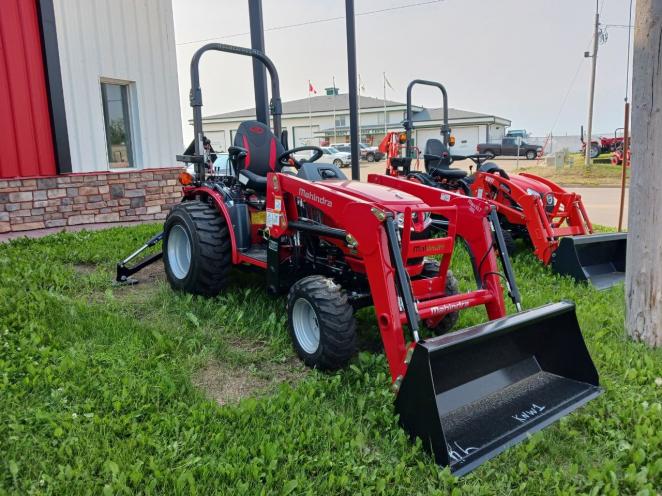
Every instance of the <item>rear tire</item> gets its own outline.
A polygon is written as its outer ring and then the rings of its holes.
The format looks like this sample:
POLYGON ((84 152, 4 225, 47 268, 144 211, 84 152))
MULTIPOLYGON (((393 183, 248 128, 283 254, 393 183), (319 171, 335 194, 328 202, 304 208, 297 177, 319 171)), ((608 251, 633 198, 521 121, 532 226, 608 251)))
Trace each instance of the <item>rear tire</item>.
POLYGON ((537 153, 533 150, 530 150, 526 152, 526 159, 528 160, 532 160, 536 158, 537 157, 537 153))
POLYGON ((166 275, 170 284, 173 289, 205 296, 215 296, 227 285, 231 266, 231 243, 229 229, 223 216, 214 208, 200 201, 191 201, 178 204, 172 209, 165 222, 164 229, 163 256, 166 275))
POLYGON ((494 158, 495 156, 494 150, 488 149, 484 151, 483 150, 482 154, 491 156, 488 158, 494 158))
POLYGON ((342 288, 332 280, 323 276, 315 275, 298 280, 291 288, 287 300, 288 328, 296 353, 307 366, 324 370, 335 370, 345 367, 356 351, 356 323, 354 317, 354 310, 342 288))
POLYGON ((598 157, 600 155, 601 151, 599 145, 595 144, 592 144, 590 150, 589 156, 593 159, 598 157))
POLYGON ((374 162, 375 160, 375 155, 372 153, 368 153, 366 157, 367 161, 370 162, 374 162))
POLYGON ((342 160, 338 159, 335 159, 333 162, 333 164, 339 168, 341 168, 343 167, 343 163, 342 160))
MULTIPOLYGON (((445 315, 439 323, 434 326, 429 326, 426 320, 426 326, 437 336, 444 334, 452 330, 459 318, 459 310, 445 315)), ((459 293, 459 283, 451 271, 449 270, 446 275, 445 296, 451 296, 459 293)), ((439 272, 439 262, 435 260, 425 262, 425 263, 421 276, 426 277, 436 277, 439 272)))

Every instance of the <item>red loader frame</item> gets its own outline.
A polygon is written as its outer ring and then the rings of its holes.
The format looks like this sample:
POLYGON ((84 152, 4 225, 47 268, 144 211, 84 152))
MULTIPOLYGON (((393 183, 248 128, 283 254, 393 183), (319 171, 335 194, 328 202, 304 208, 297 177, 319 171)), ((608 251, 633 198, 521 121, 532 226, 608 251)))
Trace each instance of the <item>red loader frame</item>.
POLYGON ((478 171, 474 174, 471 189, 474 196, 485 199, 495 206, 500 216, 510 225, 525 226, 534 248, 534 253, 543 263, 548 264, 554 251, 558 246, 560 237, 593 234, 593 228, 582 202, 579 194, 568 192, 551 181, 532 174, 524 173, 519 174, 544 184, 551 189, 554 199, 553 209, 547 211, 539 194, 530 194, 512 181, 494 173, 478 171))

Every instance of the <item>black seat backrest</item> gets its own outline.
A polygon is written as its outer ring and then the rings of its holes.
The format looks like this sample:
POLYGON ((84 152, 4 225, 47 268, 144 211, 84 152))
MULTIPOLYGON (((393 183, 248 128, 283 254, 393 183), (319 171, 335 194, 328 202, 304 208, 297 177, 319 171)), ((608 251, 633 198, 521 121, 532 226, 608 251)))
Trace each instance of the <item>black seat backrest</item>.
POLYGON ((425 146, 424 155, 432 155, 440 157, 442 159, 424 159, 424 163, 425 167, 428 172, 432 169, 448 169, 450 165, 450 154, 448 149, 441 140, 432 138, 434 139, 428 139, 425 146))
POLYGON ((247 170, 261 177, 266 177, 268 173, 276 170, 277 158, 285 152, 283 145, 276 137, 268 126, 258 121, 246 121, 241 123, 236 133, 234 140, 234 146, 245 148, 248 152, 245 158, 239 160, 237 166, 239 170, 247 170))

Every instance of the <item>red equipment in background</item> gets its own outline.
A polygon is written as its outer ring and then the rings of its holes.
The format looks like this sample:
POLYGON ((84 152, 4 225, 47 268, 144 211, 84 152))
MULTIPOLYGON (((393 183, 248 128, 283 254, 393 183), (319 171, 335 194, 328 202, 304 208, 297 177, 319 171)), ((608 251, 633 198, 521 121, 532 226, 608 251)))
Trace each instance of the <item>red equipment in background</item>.
MULTIPOLYGON (((514 250, 514 239, 521 238, 532 245, 534 254, 545 264, 551 264, 554 272, 570 275, 577 280, 590 282, 601 290, 623 281, 625 266, 626 234, 610 234, 594 235, 593 227, 579 194, 567 191, 551 181, 533 174, 523 173, 510 176, 495 163, 485 161, 493 157, 485 155, 460 156, 452 154, 448 148, 453 142, 446 117, 441 132, 444 143, 437 139, 428 139, 424 152, 425 172, 411 171, 411 149, 406 148, 411 142, 412 121, 408 117, 403 124, 408 133, 404 143, 401 136, 393 132, 387 134, 379 147, 388 153, 386 175, 404 176, 413 181, 487 200, 496 208, 501 226, 509 238, 508 245, 514 250), (466 171, 450 167, 453 162, 466 159, 474 160, 477 168, 474 174, 468 177, 466 171)), ((419 83, 437 86, 441 91, 444 98, 444 107, 447 107, 447 95, 444 87, 440 83, 415 80, 408 87, 407 114, 410 115, 411 86, 419 83)))

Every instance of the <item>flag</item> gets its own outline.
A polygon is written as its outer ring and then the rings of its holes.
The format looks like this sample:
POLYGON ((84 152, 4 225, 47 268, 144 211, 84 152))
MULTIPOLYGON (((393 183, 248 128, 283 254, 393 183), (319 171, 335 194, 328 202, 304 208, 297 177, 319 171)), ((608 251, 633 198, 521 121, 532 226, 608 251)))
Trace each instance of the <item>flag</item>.
POLYGON ((384 73, 384 80, 386 84, 390 89, 394 90, 394 89, 384 73))
POLYGON ((317 91, 309 80, 309 87, 308 92, 311 93, 317 94, 317 91))

